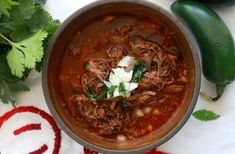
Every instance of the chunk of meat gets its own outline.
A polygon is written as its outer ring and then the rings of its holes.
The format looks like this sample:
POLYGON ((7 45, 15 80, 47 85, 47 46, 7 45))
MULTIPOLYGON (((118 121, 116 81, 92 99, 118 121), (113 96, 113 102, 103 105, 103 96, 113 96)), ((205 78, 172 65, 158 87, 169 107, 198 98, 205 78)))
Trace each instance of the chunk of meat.
POLYGON ((120 120, 117 118, 115 118, 109 121, 109 126, 113 127, 114 128, 118 128, 122 125, 120 120))
MULTIPOLYGON (((173 55, 168 58, 167 54, 169 53, 163 51, 163 50, 160 45, 156 42, 145 40, 142 38, 137 36, 136 38, 135 36, 135 41, 130 43, 131 46, 135 55, 144 62, 148 65, 148 70, 151 70, 152 66, 152 65, 154 62, 156 67, 157 65, 157 70, 160 74, 160 70, 164 65, 169 65, 169 63, 170 59, 175 66, 174 59, 173 55)), ((167 71, 167 68, 164 70, 167 71)), ((168 67, 170 66, 166 66, 168 67)))
POLYGON ((132 27, 134 26, 131 25, 123 25, 116 27, 113 31, 113 33, 112 31, 108 37, 110 42, 110 43, 116 45, 114 46, 120 45, 122 46, 127 41, 129 36, 127 34, 132 31, 132 27))
POLYGON ((160 74, 161 72, 153 71, 149 71, 144 74, 144 76, 139 85, 139 87, 145 89, 154 88, 158 91, 159 91, 163 88, 164 88, 165 85, 173 83, 174 79, 173 76, 169 75, 169 76, 164 75, 166 74, 166 71, 165 71, 160 74))
POLYGON ((140 24, 140 29, 144 30, 148 29, 146 30, 151 29, 158 30, 163 26, 159 23, 153 22, 147 21, 149 22, 144 22, 141 26, 140 24))
POLYGON ((169 86, 164 89, 168 92, 175 93, 181 92, 184 88, 186 86, 182 85, 169 85, 169 86))
POLYGON ((104 108, 96 108, 93 110, 93 114, 94 116, 105 120, 107 118, 105 112, 104 108))
POLYGON ((149 71, 151 69, 151 65, 153 60, 153 58, 155 54, 153 51, 149 50, 147 52, 140 54, 143 55, 139 58, 143 61, 144 61, 145 64, 147 64, 148 68, 149 71))
POLYGON ((118 58, 123 57, 126 53, 125 49, 120 46, 112 46, 111 48, 106 51, 108 55, 109 58, 118 58))
POLYGON ((114 30, 116 31, 118 35, 122 35, 122 36, 127 34, 132 30, 133 26, 131 25, 122 25, 118 27, 114 30))
POLYGON ((111 63, 111 67, 113 68, 117 67, 118 62, 127 54, 127 52, 123 47, 119 46, 114 46, 112 47, 106 51, 108 55, 110 63, 111 63))
POLYGON ((133 123, 130 116, 131 112, 125 112, 125 110, 123 110, 121 106, 116 104, 118 102, 114 101, 105 101, 105 103, 98 103, 95 105, 84 97, 85 96, 77 96, 73 98, 74 104, 75 102, 77 106, 77 110, 81 117, 91 123, 94 128, 98 128, 99 133, 102 135, 108 135, 115 134, 116 130, 120 130, 130 126, 133 123))
POLYGON ((82 99, 82 97, 79 98, 78 96, 77 98, 75 98, 76 103, 78 112, 84 117, 86 117, 88 119, 92 120, 96 120, 97 118, 98 117, 94 115, 94 111, 95 105, 88 100, 82 99), (80 100, 81 99, 83 100, 80 100))
POLYGON ((124 42, 125 44, 125 42, 127 38, 126 36, 117 35, 114 33, 114 34, 109 35, 111 36, 107 36, 109 37, 109 41, 113 44, 118 45, 122 45, 124 42))
POLYGON ((116 17, 114 16, 106 16, 105 18, 104 16, 103 23, 109 24, 114 20, 115 20, 116 17))
POLYGON ((170 66, 172 69, 176 69, 177 65, 177 56, 172 54, 169 54, 167 55, 169 60, 170 66))
POLYGON ((69 101, 76 102, 86 102, 90 100, 84 95, 72 95, 74 96, 70 97, 69 101))
POLYGON ((145 91, 141 94, 148 95, 150 95, 155 96, 156 94, 156 92, 154 91, 145 91))
POLYGON ((115 107, 117 102, 115 100, 113 101, 112 102, 110 106, 110 109, 113 110, 114 110, 115 107))
POLYGON ((103 58, 90 58, 87 63, 88 65, 88 70, 92 73, 101 81, 105 80, 108 77, 110 68, 109 63, 109 61, 107 59, 103 58))
POLYGON ((173 73, 174 69, 171 66, 171 65, 170 61, 175 65, 175 62, 173 57, 171 60, 168 59, 167 53, 163 52, 163 49, 157 44, 152 43, 154 42, 148 42, 146 46, 145 44, 145 47, 148 47, 151 52, 154 52, 154 55, 148 56, 151 58, 146 58, 145 61, 148 65, 151 65, 151 69, 150 67, 149 67, 147 72, 145 73, 143 78, 140 83, 140 87, 145 88, 155 87, 159 90, 161 90, 164 86, 164 85, 172 83, 174 80, 173 73))
POLYGON ((154 91, 143 91, 143 92, 135 94, 130 96, 128 100, 132 102, 132 106, 138 106, 142 104, 146 104, 147 103, 151 101, 149 100, 153 100, 153 98, 156 94, 156 92, 154 91))
POLYGON ((86 93, 86 86, 90 86, 91 87, 95 89, 93 90, 97 93, 99 92, 101 88, 97 86, 100 82, 100 79, 98 78, 93 74, 89 72, 85 73, 84 73, 81 78, 81 82, 82 88, 84 93, 86 93))

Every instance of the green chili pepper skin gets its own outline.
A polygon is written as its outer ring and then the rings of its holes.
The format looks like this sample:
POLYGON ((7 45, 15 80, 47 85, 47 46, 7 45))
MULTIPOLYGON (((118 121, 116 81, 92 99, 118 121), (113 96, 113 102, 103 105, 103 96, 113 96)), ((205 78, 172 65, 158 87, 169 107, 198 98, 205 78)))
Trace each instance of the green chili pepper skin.
POLYGON ((171 7, 172 11, 183 19, 187 24, 193 33, 196 38, 200 48, 202 59, 202 63, 203 73, 207 80, 208 80, 216 85, 217 97, 209 99, 213 101, 217 101, 221 96, 227 84, 231 83, 235 78, 235 46, 233 38, 228 28, 221 18, 211 9, 206 5, 199 2, 188 0, 183 1, 177 1, 173 3, 171 7))
POLYGON ((199 1, 204 2, 212 4, 216 4, 225 3, 234 3, 235 1, 235 0, 196 0, 199 1))

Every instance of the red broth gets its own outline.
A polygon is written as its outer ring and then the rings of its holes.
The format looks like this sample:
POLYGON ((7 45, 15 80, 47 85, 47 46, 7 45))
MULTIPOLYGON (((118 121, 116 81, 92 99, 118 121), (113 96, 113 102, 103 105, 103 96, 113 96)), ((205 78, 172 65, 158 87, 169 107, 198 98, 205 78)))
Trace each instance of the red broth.
POLYGON ((104 16, 88 23, 87 25, 77 29, 66 48, 61 64, 58 78, 59 88, 59 92, 65 103, 67 112, 87 131, 104 138, 114 140, 133 140, 148 134, 161 128, 174 114, 182 101, 188 85, 188 71, 183 58, 176 42, 174 32, 170 28, 159 21, 155 21, 139 16, 122 14, 120 15, 114 15, 104 16), (138 84, 138 87, 132 91, 130 96, 121 96, 110 98, 101 95, 106 93, 107 87, 103 84, 103 80, 108 80, 112 68, 116 68, 119 61, 126 56, 132 56, 139 62, 143 63, 147 68, 138 84))

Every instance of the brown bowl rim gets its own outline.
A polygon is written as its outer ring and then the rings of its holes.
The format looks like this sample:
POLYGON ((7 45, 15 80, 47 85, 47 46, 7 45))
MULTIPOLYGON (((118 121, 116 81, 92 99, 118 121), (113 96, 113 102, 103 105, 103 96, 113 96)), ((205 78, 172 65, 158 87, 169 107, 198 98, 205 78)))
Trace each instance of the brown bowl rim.
POLYGON ((45 100, 50 111, 56 122, 65 133, 78 143, 92 150, 104 153, 108 153, 119 154, 128 153, 132 154, 144 152, 152 149, 166 142, 176 134, 184 125, 189 118, 196 104, 198 97, 200 88, 201 78, 201 72, 200 61, 199 56, 197 52, 197 44, 193 36, 189 30, 169 11, 153 2, 145 0, 107 0, 103 1, 96 1, 89 4, 83 7, 75 12, 66 19, 57 30, 54 34, 50 42, 46 53, 43 61, 42 76, 42 84, 45 100), (67 127, 66 126, 57 113, 54 107, 49 94, 48 82, 47 78, 48 66, 49 59, 53 46, 57 39, 69 23, 75 19, 76 17, 85 12, 90 10, 90 9, 98 6, 107 4, 112 3, 122 3, 122 2, 126 3, 130 3, 142 5, 149 7, 158 11, 164 15, 169 19, 174 22, 176 26, 180 29, 188 43, 191 49, 194 61, 195 67, 195 85, 191 101, 186 113, 179 123, 177 124, 175 128, 168 132, 169 133, 159 140, 146 146, 133 149, 123 150, 114 150, 101 147, 91 144, 80 138, 67 127))

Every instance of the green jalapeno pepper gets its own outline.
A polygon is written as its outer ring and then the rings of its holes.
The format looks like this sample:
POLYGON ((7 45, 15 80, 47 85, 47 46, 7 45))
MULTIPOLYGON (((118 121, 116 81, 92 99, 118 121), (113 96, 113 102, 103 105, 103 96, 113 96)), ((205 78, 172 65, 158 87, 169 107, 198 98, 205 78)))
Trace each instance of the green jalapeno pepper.
POLYGON ((199 1, 213 4, 226 3, 234 3, 235 1, 235 0, 197 0, 199 1))
POLYGON ((202 60, 203 73, 206 79, 213 83, 215 83, 216 87, 217 96, 213 98, 209 97, 207 98, 213 101, 217 101, 221 96, 227 84, 231 83, 235 78, 235 46, 233 38, 228 28, 221 18, 211 9, 206 5, 199 2, 188 0, 182 1, 176 1, 171 7, 174 13, 181 17, 187 24, 195 36, 200 48, 202 60))

